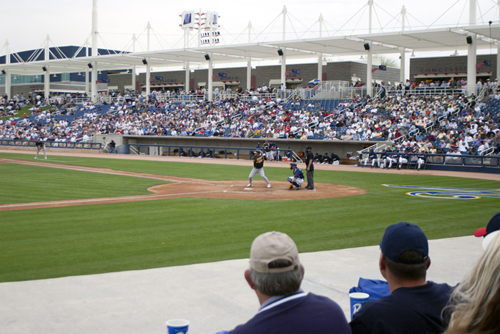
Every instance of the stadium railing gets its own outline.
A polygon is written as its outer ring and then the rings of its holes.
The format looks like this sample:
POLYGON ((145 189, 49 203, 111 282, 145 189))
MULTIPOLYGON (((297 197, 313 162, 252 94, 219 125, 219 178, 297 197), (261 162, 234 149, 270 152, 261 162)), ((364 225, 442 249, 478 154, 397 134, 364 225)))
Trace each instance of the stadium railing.
MULTIPOLYGON (((427 154, 426 163, 426 169, 437 170, 462 171, 471 172, 479 172, 500 173, 500 156, 470 155, 460 155, 438 154, 427 154)), ((363 153, 359 155, 358 166, 363 166, 364 162, 363 153)), ((415 160, 419 153, 409 153, 409 161, 415 160)), ((380 155, 381 152, 374 152, 380 155)))
MULTIPOLYGON (((45 141, 45 148, 53 148, 76 149, 84 149, 97 150, 101 150, 102 146, 102 143, 78 142, 57 142, 45 141)), ((33 147, 36 147, 36 141, 27 140, 5 139, 0 139, 0 145, 5 146, 33 147)))

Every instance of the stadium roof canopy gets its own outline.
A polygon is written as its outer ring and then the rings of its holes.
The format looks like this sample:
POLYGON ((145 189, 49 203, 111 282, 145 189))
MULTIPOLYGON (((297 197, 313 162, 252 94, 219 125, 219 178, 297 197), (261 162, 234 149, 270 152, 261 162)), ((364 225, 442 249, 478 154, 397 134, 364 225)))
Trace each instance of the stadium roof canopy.
POLYGON ((44 74, 42 67, 49 67, 50 73, 65 73, 80 72, 88 69, 87 63, 96 61, 99 70, 109 70, 128 69, 135 65, 144 67, 142 60, 147 59, 151 67, 174 67, 183 66, 188 61, 194 65, 202 65, 207 64, 204 55, 208 53, 214 64, 247 62, 248 58, 252 60, 276 60, 280 57, 277 53, 277 49, 286 49, 286 60, 292 59, 315 58, 319 52, 326 56, 345 56, 360 55, 365 53, 363 43, 370 43, 372 54, 387 54, 400 53, 403 48, 407 52, 445 51, 467 49, 466 37, 468 33, 479 34, 475 44, 478 49, 487 49, 500 42, 500 24, 456 28, 451 28, 383 33, 349 36, 328 37, 270 42, 229 45, 204 46, 192 48, 101 55, 94 57, 78 57, 6 64, 0 64, 0 70, 8 69, 9 73, 24 75, 44 74))

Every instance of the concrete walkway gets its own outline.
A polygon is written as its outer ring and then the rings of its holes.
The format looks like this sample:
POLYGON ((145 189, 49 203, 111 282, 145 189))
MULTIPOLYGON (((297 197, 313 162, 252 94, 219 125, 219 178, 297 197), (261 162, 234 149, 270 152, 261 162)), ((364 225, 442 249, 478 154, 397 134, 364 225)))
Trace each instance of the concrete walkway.
MULTIPOLYGON (((141 334, 166 333, 165 320, 183 317, 191 321, 190 333, 214 333, 224 329, 229 330, 251 318, 257 312, 259 305, 256 297, 243 278, 243 271, 248 268, 248 259, 212 263, 134 271, 0 284, 0 333, 16 334, 35 333, 67 334, 100 333, 141 334)), ((356 285, 359 277, 382 279, 378 269, 379 246, 366 247, 300 254, 301 261, 305 267, 305 277, 302 287, 305 291, 327 296, 340 303, 349 320, 349 305, 348 290, 356 285)), ((467 274, 482 253, 481 240, 471 237, 430 240, 430 255, 432 264, 428 272, 428 280, 456 284, 467 274)))

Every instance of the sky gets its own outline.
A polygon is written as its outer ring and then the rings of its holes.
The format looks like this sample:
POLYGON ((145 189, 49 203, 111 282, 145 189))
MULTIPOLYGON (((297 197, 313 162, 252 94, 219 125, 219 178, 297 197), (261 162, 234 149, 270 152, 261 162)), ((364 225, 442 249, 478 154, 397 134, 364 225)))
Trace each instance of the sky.
MULTIPOLYGON (((256 0, 246 1, 224 0, 191 0, 187 1, 169 0, 98 0, 98 29, 100 36, 99 47, 131 51, 131 42, 134 32, 139 39, 135 51, 146 51, 146 27, 149 21, 152 28, 150 49, 183 48, 183 31, 179 26, 181 13, 186 10, 216 11, 219 15, 220 33, 221 44, 247 43, 249 38, 247 28, 250 21, 253 27, 250 38, 253 42, 276 41, 282 39, 283 19, 281 15, 284 5, 288 12, 286 23, 286 39, 319 37, 318 17, 322 14, 324 21, 322 36, 356 35, 368 32, 368 17, 367 0, 256 0)), ((16 0, 2 3, 2 20, 0 20, 0 55, 5 54, 5 42, 9 40, 11 52, 17 52, 43 47, 47 36, 51 38, 51 46, 83 45, 90 35, 92 24, 92 0, 16 0)), ((469 0, 375 0, 372 33, 401 30, 401 11, 403 4, 407 10, 406 30, 462 26, 468 25, 469 17, 469 0)), ((477 0, 477 24, 499 23, 499 14, 497 0, 477 0)), ((193 36, 191 46, 195 46, 196 40, 193 36)))

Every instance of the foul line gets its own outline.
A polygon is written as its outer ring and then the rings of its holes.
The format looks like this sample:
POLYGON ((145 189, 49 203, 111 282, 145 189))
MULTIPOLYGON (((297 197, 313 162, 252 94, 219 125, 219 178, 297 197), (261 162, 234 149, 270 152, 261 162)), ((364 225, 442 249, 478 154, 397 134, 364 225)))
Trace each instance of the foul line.
MULTIPOLYGON (((140 200, 144 201, 148 200, 152 200, 166 198, 175 196, 175 197, 213 193, 219 193, 223 191, 217 191, 195 192, 184 193, 153 195, 129 196, 92 199, 71 200, 61 201, 39 202, 28 203, 10 204, 0 205, 0 212, 2 209, 20 209, 41 208, 41 206, 51 207, 64 206, 66 205, 71 206, 89 204, 103 204, 108 202, 117 203, 121 203, 129 201, 140 200)), ((9 210, 2 210, 7 211, 9 210)))

